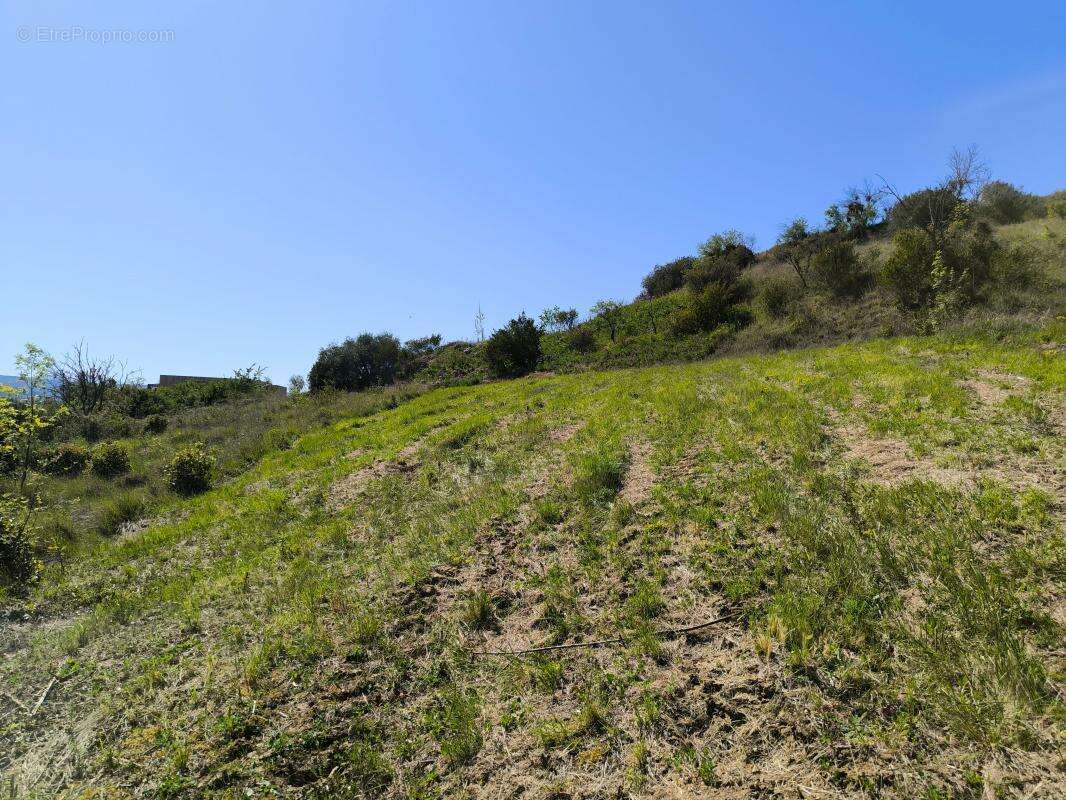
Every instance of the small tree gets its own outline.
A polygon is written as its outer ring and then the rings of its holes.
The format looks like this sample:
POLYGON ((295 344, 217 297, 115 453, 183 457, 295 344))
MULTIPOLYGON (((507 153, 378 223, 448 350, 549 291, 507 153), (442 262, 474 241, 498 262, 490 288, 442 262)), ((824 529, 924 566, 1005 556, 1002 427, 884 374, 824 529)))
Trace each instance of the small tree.
POLYGON ((289 394, 295 396, 303 393, 305 389, 306 383, 304 377, 298 374, 295 374, 289 377, 288 386, 289 394))
POLYGON ((268 388, 271 382, 266 376, 266 367, 253 363, 247 367, 235 369, 231 381, 231 388, 238 394, 253 393, 268 388))
POLYGON ((839 235, 854 238, 865 238, 871 225, 875 223, 880 213, 879 205, 883 192, 868 185, 862 190, 853 187, 848 189, 844 199, 840 202, 830 206, 825 213, 827 229, 839 235))
POLYGON ((322 349, 309 374, 309 385, 312 392, 327 388, 334 388, 346 391, 359 391, 374 386, 388 385, 393 382, 401 355, 401 347, 397 338, 388 332, 376 335, 365 333, 354 339, 349 338, 339 345, 334 344, 322 349))
POLYGON ((19 493, 24 494, 30 466, 33 462, 41 434, 50 425, 40 406, 40 399, 46 384, 47 377, 55 365, 55 361, 46 351, 32 343, 26 343, 23 352, 14 357, 20 380, 24 383, 27 397, 26 407, 21 422, 11 433, 21 451, 21 464, 19 480, 19 493))
POLYGON ((522 313, 505 327, 494 332, 485 345, 484 354, 490 370, 494 376, 502 378, 512 378, 527 374, 535 369, 541 355, 541 331, 531 318, 522 313))
POLYGON ((932 240, 934 251, 942 249, 942 241, 949 226, 957 216, 957 207, 968 203, 979 195, 988 178, 988 169, 981 161, 976 147, 972 146, 964 151, 954 149, 948 161, 948 175, 936 186, 903 196, 889 183, 882 178, 883 184, 882 191, 897 201, 889 213, 889 219, 897 230, 909 227, 920 227, 927 231, 932 240))
POLYGON ((974 199, 980 195, 987 179, 987 170, 978 159, 976 147, 963 151, 955 150, 950 157, 948 175, 937 186, 903 197, 886 182, 885 190, 898 200, 890 215, 899 228, 893 241, 893 249, 884 263, 883 277, 901 307, 912 309, 934 309, 938 318, 976 298, 979 288, 988 278, 1000 248, 986 223, 973 220, 974 199))
POLYGON ((611 342, 615 342, 618 330, 622 320, 623 312, 623 304, 613 300, 600 300, 590 310, 591 317, 608 330, 611 342))
POLYGON ((578 317, 577 309, 563 309, 557 306, 543 310, 540 316, 540 321, 543 328, 547 330, 571 330, 576 322, 578 317))
POLYGON ((751 252, 755 241, 753 236, 747 235, 735 229, 729 230, 713 235, 699 246, 699 256, 703 258, 715 258, 737 250, 751 252))
POLYGON ((813 232, 809 229, 806 219, 801 217, 793 220, 785 226, 778 240, 778 244, 782 249, 785 260, 792 268, 798 277, 803 288, 807 289, 807 273, 809 269, 810 261, 815 252, 816 248, 813 232))

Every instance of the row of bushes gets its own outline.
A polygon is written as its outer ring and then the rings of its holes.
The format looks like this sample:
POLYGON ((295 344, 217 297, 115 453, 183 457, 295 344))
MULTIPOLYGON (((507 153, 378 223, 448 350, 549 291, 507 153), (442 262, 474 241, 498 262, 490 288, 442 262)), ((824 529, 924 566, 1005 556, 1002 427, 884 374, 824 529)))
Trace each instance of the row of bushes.
MULTIPOLYGON (((87 470, 97 477, 109 479, 127 474, 131 468, 130 452, 126 446, 118 442, 104 442, 91 449, 74 442, 66 442, 40 454, 40 470, 56 477, 73 477, 81 474, 87 470)), ((169 487, 181 495, 190 495, 209 489, 215 460, 202 444, 194 444, 179 451, 163 469, 169 487)))
POLYGON ((619 336, 667 333, 678 338, 708 333, 724 326, 735 329, 749 324, 756 310, 772 319, 784 315, 795 296, 815 289, 837 300, 858 299, 879 281, 901 308, 913 311, 974 303, 992 273, 1024 270, 1025 252, 1003 249, 993 237, 988 223, 1012 223, 1045 213, 1058 213, 1058 201, 1047 202, 1003 182, 986 183, 975 197, 965 193, 978 184, 976 163, 956 154, 952 167, 970 168, 970 173, 958 170, 941 184, 899 198, 882 214, 880 203, 886 191, 850 190, 844 200, 827 208, 825 228, 811 229, 802 218, 791 222, 766 258, 787 262, 795 273, 796 281, 774 276, 760 281, 757 292, 747 273, 757 259, 750 239, 734 229, 711 237, 693 254, 657 266, 643 279, 641 301, 629 307, 613 301, 598 302, 587 321, 577 326, 577 311, 552 308, 541 315, 541 327, 523 313, 493 334, 483 346, 460 343, 440 347, 438 336, 432 347, 418 352, 389 334, 366 334, 323 349, 311 370, 310 388, 315 391, 329 387, 352 391, 390 383, 419 374, 431 381, 475 380, 484 375, 503 378, 520 376, 536 369, 542 360, 541 336, 548 330, 574 354, 586 355, 597 349, 600 336, 615 346, 619 336), (858 244, 882 229, 895 232, 885 259, 875 250, 861 254, 858 244), (676 295, 677 301, 663 307, 655 301, 676 295))
POLYGON ((116 387, 109 401, 109 407, 119 414, 135 418, 142 418, 170 413, 178 410, 216 404, 273 390, 269 382, 254 378, 224 378, 208 381, 187 381, 173 385, 149 388, 132 384, 116 387))

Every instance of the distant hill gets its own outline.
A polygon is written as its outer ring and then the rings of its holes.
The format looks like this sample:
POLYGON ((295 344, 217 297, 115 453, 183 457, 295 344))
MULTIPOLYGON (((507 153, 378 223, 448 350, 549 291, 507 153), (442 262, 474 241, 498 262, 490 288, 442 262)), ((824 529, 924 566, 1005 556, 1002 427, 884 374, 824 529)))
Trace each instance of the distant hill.
POLYGON ((18 376, 10 375, 0 375, 0 385, 4 385, 22 389, 25 389, 25 384, 18 376))

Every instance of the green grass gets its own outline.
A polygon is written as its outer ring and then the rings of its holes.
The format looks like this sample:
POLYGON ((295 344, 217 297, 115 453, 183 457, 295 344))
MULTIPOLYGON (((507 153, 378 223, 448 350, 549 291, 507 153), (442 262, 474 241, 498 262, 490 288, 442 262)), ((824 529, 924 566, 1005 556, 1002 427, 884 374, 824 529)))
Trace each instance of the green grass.
MULTIPOLYGON (((546 791, 576 791, 594 781, 607 792, 653 797, 664 784, 753 790, 753 775, 783 790, 796 782, 850 796, 974 796, 971 778, 996 759, 985 779, 1006 793, 1054 785, 1063 725, 1062 624, 1054 614, 1066 574, 1061 495, 1055 476, 1066 456, 1061 426, 1066 387, 1066 333, 1061 320, 1039 326, 874 341, 825 349, 602 373, 568 374, 430 391, 395 405, 381 397, 268 414, 223 459, 228 478, 202 497, 166 500, 167 519, 127 536, 87 540, 50 565, 25 602, 45 619, 14 638, 0 670, 4 695, 33 699, 58 667, 65 672, 38 719, 9 708, 0 723, 0 771, 27 792, 31 766, 79 752, 36 783, 41 795, 135 788, 150 796, 459 796, 476 784, 503 796, 529 780, 546 791), (619 643, 511 657, 481 656, 478 652, 618 638, 619 643), (704 632, 664 637, 655 632, 708 620, 726 610, 735 617, 704 632), (627 477, 639 468, 653 472, 654 492, 627 496, 627 477), (908 453, 913 465, 885 474, 878 446, 908 453), (1004 399, 989 403, 973 386, 1006 375, 1004 399), (87 721, 77 740, 47 737, 73 719, 87 721), (299 431, 271 439, 289 444, 257 450, 268 429, 299 431), (783 752, 794 770, 775 779, 783 752)), ((143 475, 155 455, 216 429, 189 421, 134 447, 133 475, 143 475)), ((61 485, 117 506, 153 492, 153 483, 118 490, 87 475, 61 485)))
MULTIPOLYGON (((100 476, 87 469, 83 474, 69 477, 33 474, 32 489, 45 501, 36 518, 37 555, 47 563, 63 563, 93 549, 102 538, 115 535, 123 523, 163 514, 180 504, 180 498, 168 487, 164 467, 179 450, 195 442, 203 442, 217 462, 216 483, 231 481, 268 454, 292 448, 302 433, 351 417, 370 414, 395 405, 425 390, 419 386, 405 386, 358 394, 332 393, 283 398, 273 394, 243 398, 223 404, 187 409, 172 415, 165 433, 133 436, 113 442, 130 453, 130 469, 123 474, 100 476)), ((0 492, 14 488, 13 478, 0 476, 0 492)), ((11 587, 0 587, 1 600, 11 587)), ((139 420, 128 420, 132 425, 143 425, 139 420)))

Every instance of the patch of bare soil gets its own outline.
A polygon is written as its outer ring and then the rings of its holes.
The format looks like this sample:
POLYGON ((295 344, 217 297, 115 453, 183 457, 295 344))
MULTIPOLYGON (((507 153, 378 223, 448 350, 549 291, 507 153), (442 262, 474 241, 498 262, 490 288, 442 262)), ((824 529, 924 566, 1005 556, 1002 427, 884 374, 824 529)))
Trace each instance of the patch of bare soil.
MULTIPOLYGON (((97 786, 103 771, 91 775, 86 772, 86 759, 98 752, 100 746, 115 743, 116 732, 126 724, 126 720, 108 719, 93 680, 102 672, 124 670, 144 656, 146 631, 152 625, 168 625, 166 641, 177 642, 184 636, 172 622, 164 622, 162 615, 144 619, 142 625, 118 627, 106 636, 92 641, 79 652, 78 659, 93 668, 73 670, 65 674, 56 672, 64 659, 57 659, 51 667, 14 662, 23 674, 36 674, 36 679, 24 682, 27 692, 23 698, 0 694, 6 709, 0 713, 0 772, 6 790, 10 782, 14 796, 51 796, 56 790, 83 782, 97 786)), ((77 622, 77 617, 53 620, 36 627, 35 632, 66 627, 77 622)), ((14 659, 23 659, 28 651, 8 655, 14 659)))
POLYGON ((352 504, 359 498, 371 482, 389 475, 412 473, 418 469, 421 463, 417 456, 421 445, 421 440, 409 445, 399 452, 394 461, 378 461, 341 478, 332 485, 329 490, 328 505, 331 510, 338 510, 352 504))
POLYGON ((119 528, 115 541, 119 542, 135 538, 141 533, 151 528, 183 521, 189 516, 189 510, 175 510, 175 511, 153 517, 148 517, 124 523, 119 528))
POLYGON ((1025 390, 1031 383, 1027 377, 990 370, 982 370, 977 373, 977 377, 962 381, 963 385, 974 393, 981 404, 987 407, 997 407, 1013 394, 1025 390))
POLYGON ((649 465, 648 460, 652 450, 650 443, 642 440, 630 444, 628 466, 619 495, 633 506, 638 508, 646 503, 650 498, 655 481, 655 475, 649 465))
POLYGON ((862 461, 869 469, 869 477, 875 482, 887 485, 895 485, 912 480, 929 480, 948 486, 974 485, 979 476, 963 470, 943 467, 914 455, 912 448, 907 442, 897 439, 873 437, 861 425, 848 425, 840 428, 837 433, 844 445, 846 459, 862 461))
POLYGON ((846 459, 861 461, 868 469, 868 476, 873 482, 893 486, 913 480, 926 480, 961 489, 972 488, 984 479, 993 479, 1020 489, 1033 488, 1046 492, 1054 498, 1066 498, 1066 468, 1034 459, 1022 459, 1002 453, 980 466, 960 467, 938 464, 934 459, 917 457, 908 443, 899 439, 875 437, 859 424, 843 425, 836 430, 836 436, 843 443, 846 459))
POLYGON ((568 424, 555 429, 550 434, 551 441, 557 444, 563 444, 569 441, 582 429, 583 425, 579 424, 568 424))

